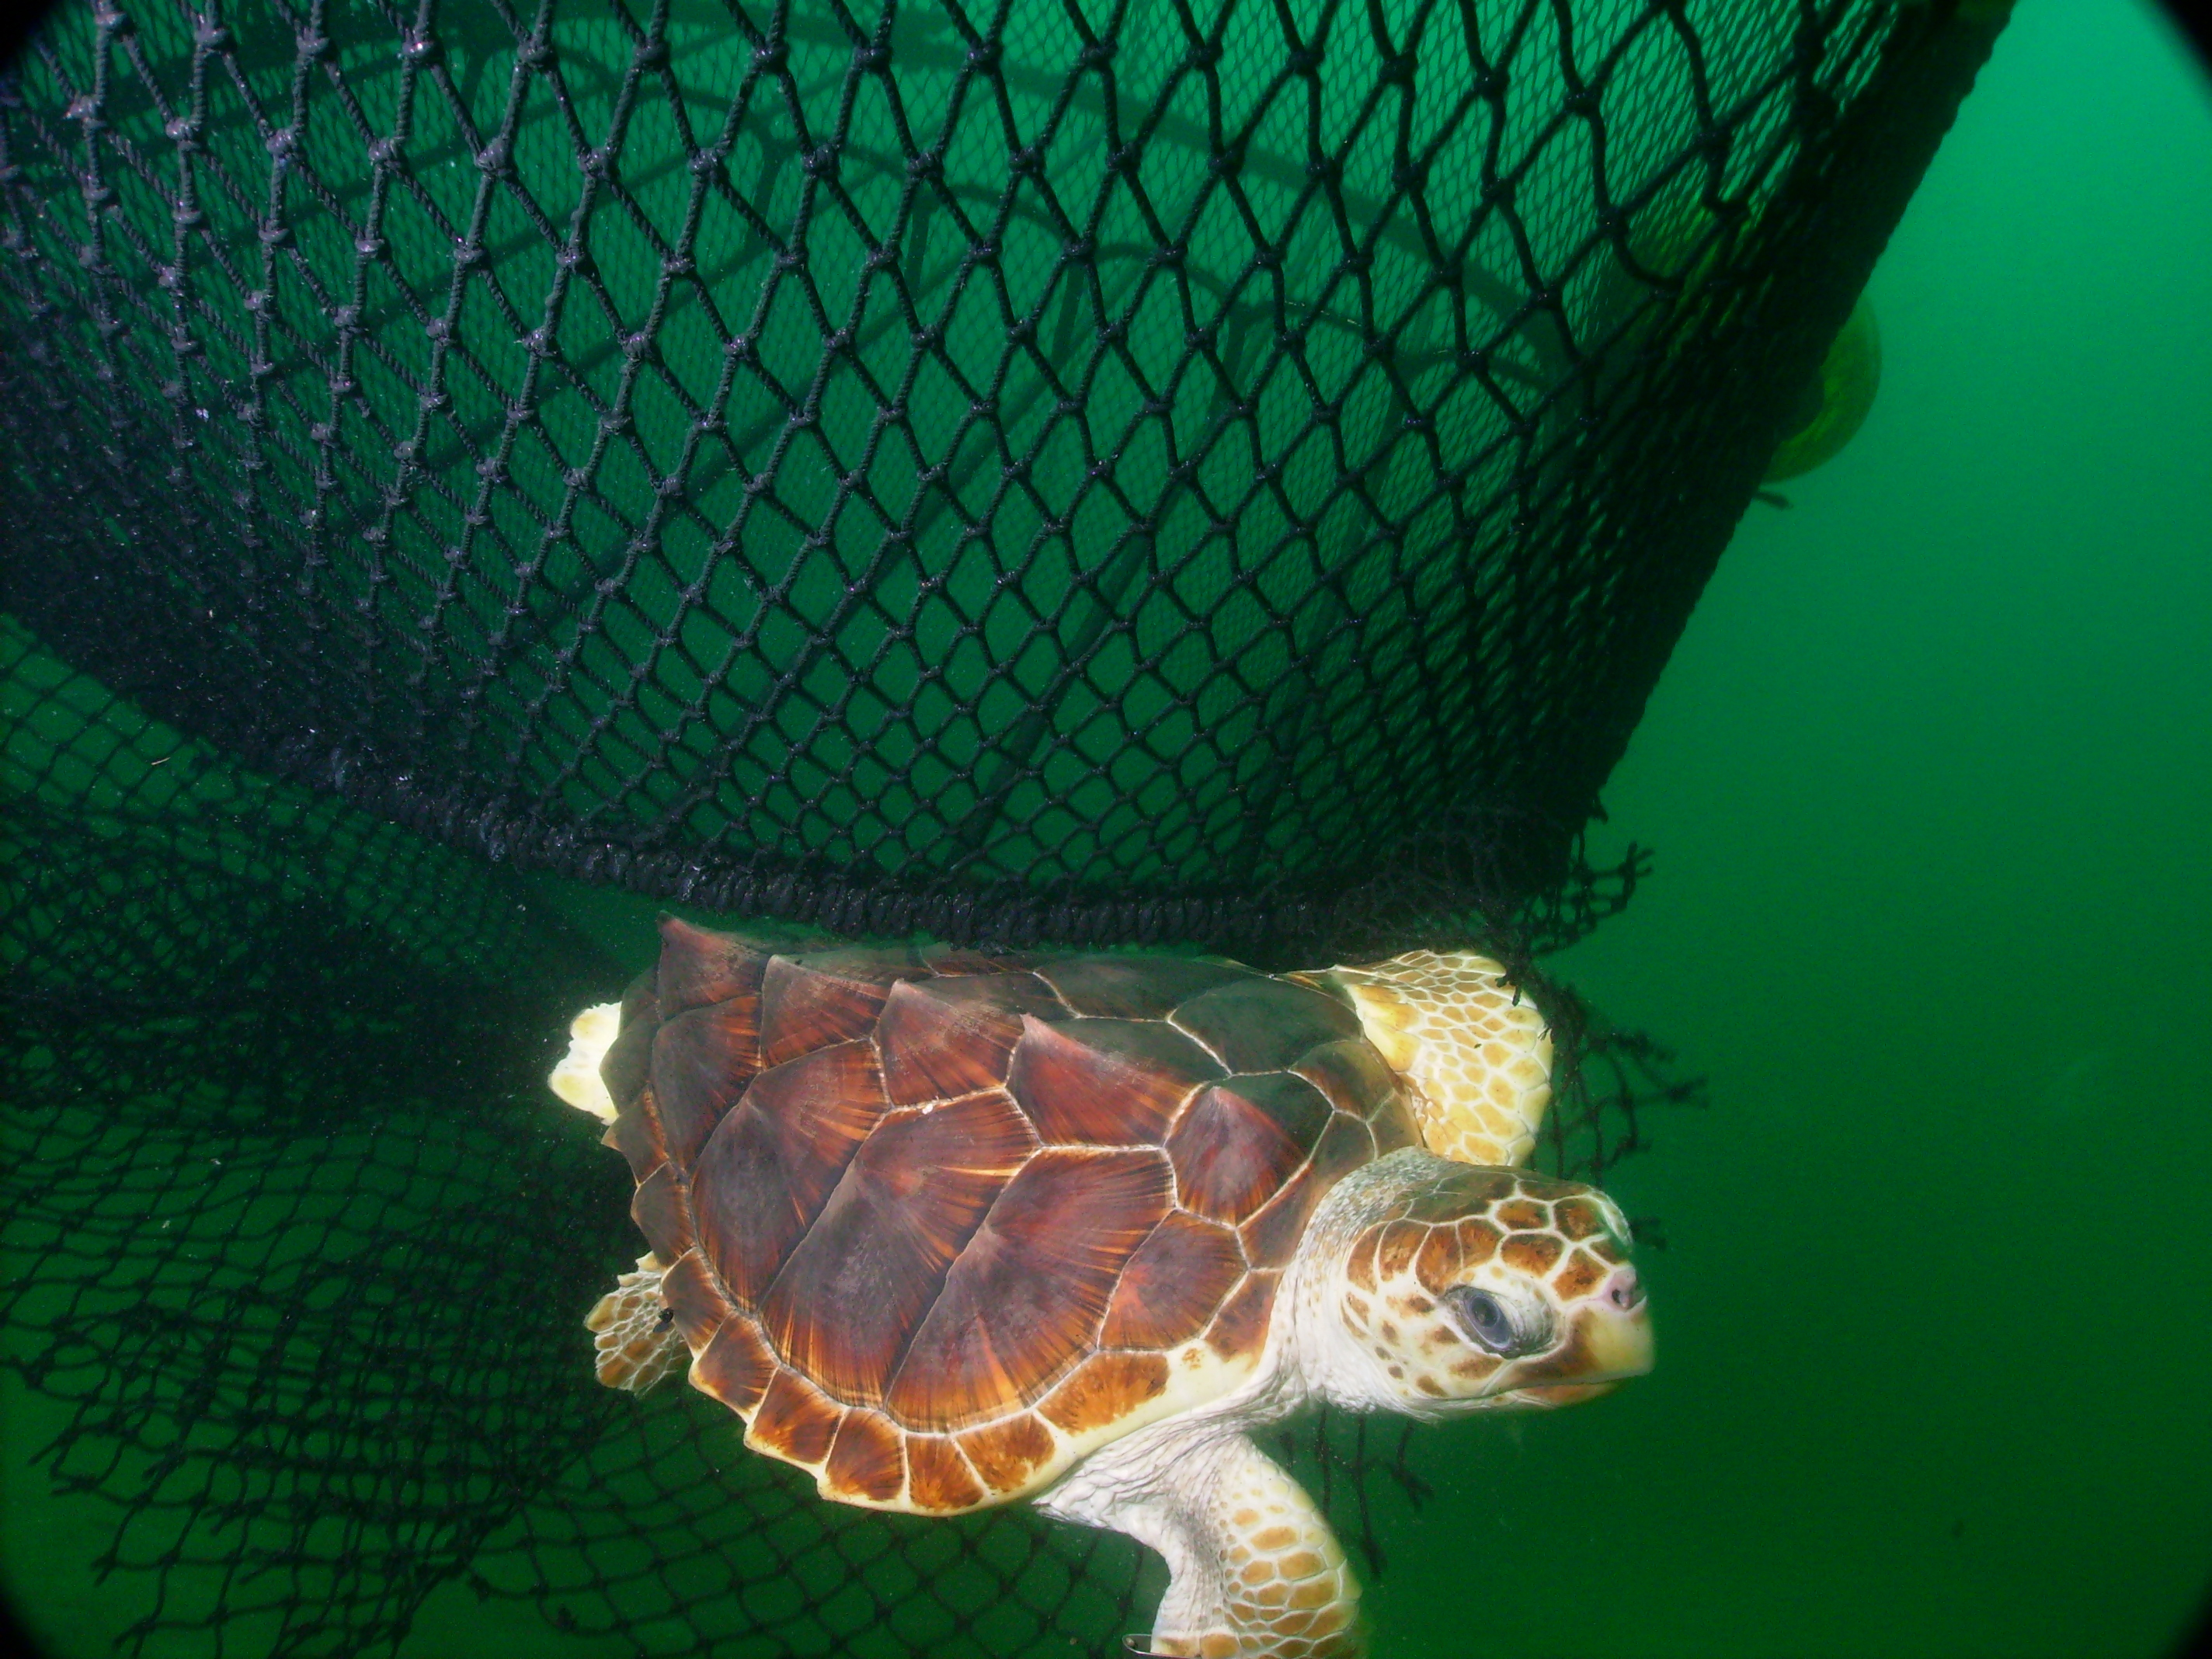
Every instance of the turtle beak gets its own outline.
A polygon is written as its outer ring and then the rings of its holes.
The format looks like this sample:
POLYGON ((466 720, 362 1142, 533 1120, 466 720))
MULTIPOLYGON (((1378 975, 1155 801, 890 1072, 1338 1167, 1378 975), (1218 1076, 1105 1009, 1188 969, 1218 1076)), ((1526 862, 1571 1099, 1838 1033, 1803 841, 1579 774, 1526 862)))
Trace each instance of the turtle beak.
POLYGON ((1600 1305, 1587 1310, 1583 1316, 1583 1333, 1582 1345, 1595 1376, 1586 1380, 1613 1382, 1650 1372, 1654 1358, 1653 1340, 1646 1305, 1640 1302, 1626 1312, 1600 1305))
POLYGON ((1653 1343, 1645 1296, 1633 1266, 1622 1265, 1614 1271, 1585 1304, 1579 1316, 1577 1340, 1569 1345, 1571 1350, 1579 1348, 1586 1367, 1579 1381, 1610 1384, 1649 1372, 1653 1365, 1653 1343))
POLYGON ((1506 1387, 1534 1406, 1557 1407, 1601 1396, 1629 1378, 1647 1373, 1653 1366, 1654 1349, 1647 1304, 1632 1267, 1622 1267, 1577 1309, 1565 1343, 1516 1370, 1506 1387))
POLYGON ((1641 1308, 1628 1315, 1589 1310, 1577 1322, 1577 1332, 1563 1350, 1536 1362, 1511 1379, 1508 1388, 1511 1398, 1534 1407, 1554 1408, 1598 1398, 1613 1392, 1622 1382, 1650 1370, 1653 1362, 1653 1343, 1648 1318, 1641 1308))

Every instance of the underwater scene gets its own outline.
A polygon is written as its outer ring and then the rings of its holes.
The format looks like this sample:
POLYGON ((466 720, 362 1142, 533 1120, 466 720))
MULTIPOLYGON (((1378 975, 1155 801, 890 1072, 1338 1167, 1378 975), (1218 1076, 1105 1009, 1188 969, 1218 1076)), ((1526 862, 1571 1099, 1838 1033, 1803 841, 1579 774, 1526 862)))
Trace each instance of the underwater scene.
MULTIPOLYGON (((826 931, 532 868, 453 814, 423 836, 270 746, 250 764, 137 704, 155 678, 89 672, 21 617, 0 612, 1 1044, 0 1589, 34 1650, 60 1658, 389 1655, 403 1659, 1171 1653, 1323 1659, 2148 1659, 2184 1650, 2212 1592, 2212 76, 2149 0, 2028 0, 2009 15, 1829 356, 1824 413, 1770 465, 1640 709, 1578 860, 1637 870, 1632 899, 1539 964, 1626 1094, 1560 1092, 1560 1129, 1541 1125, 1553 1038, 1497 963, 1249 976, 1192 955, 981 954, 899 938, 850 956, 826 931), (867 1321, 908 1295, 914 1262, 871 1244, 820 1140, 721 1152, 709 1129, 755 1068, 828 1123, 866 1097, 897 1130, 849 1128, 875 1212, 989 1208, 992 1259, 900 1328, 934 1364, 886 1373, 867 1321), (1328 1409, 1178 1441, 1177 1419, 1296 1367, 1328 1409), (812 1181, 823 1221, 763 1267, 755 1219, 812 1181), (1042 1265, 1092 1287, 1084 1329, 1030 1299, 1042 1265), (671 1177, 692 1164, 760 1200, 740 1224, 671 1177), (882 1055, 852 1073, 855 984, 882 1055), (896 1410, 829 1407, 801 1372, 896 1410), (1516 1393, 1516 1412, 1431 1407, 1516 1393), (1046 1038, 1070 1009, 1092 1047, 1046 1038)), ((1230 840, 1222 804, 1399 752, 1328 686, 1218 716, 1232 736, 1195 761, 1167 715, 1139 733, 1158 770, 1040 767, 1002 793, 1101 864, 1150 833, 1145 872, 1285 851, 1230 840)), ((489 654, 593 672, 583 637, 477 594, 489 654)), ((668 784, 709 748, 694 732, 647 757, 655 811, 702 823, 720 797, 668 784)), ((965 784, 915 764, 848 818, 895 827, 965 784)), ((1117 697, 1106 669, 1060 687, 1070 757, 1117 697)), ((468 708, 428 658, 368 679, 374 732, 401 687, 468 708)), ((530 712, 600 763, 646 727, 568 716, 530 712)), ((848 485, 820 472, 762 534, 807 550, 805 514, 848 485)), ((698 486, 724 514, 762 494, 718 461, 698 486)), ((1400 602, 1381 570, 1340 576, 1331 603, 1400 602)), ((24 560, 39 507, 15 490, 0 559, 24 560)), ((1071 562, 1051 613, 1119 596, 1071 562)), ((1339 682, 1376 670, 1303 611, 1339 682)), ((1061 875, 1043 830, 985 856, 1061 875)), ((843 710, 841 653, 797 674, 843 710)), ((1316 839, 1359 834, 1348 797, 1316 819, 1316 839)), ((559 574, 584 605, 619 584, 582 567, 559 574)), ((1247 664, 1297 653, 1252 622, 1247 664)), ((580 763, 547 797, 613 787, 580 763)), ((844 7, 801 21, 843 50, 844 7)), ((1214 720, 1170 671, 1162 701, 1214 720)), ((1300 325, 1353 355, 1319 303, 1300 325)), ((944 809, 955 842, 990 801, 944 809)), ((678 647, 699 701, 718 683, 678 647)))
MULTIPOLYGON (((1664 1036, 1711 1084, 1711 1107, 1654 1124, 1655 1149, 1613 1178, 1626 1206, 1665 1218, 1667 1249, 1648 1253, 1659 1364, 1617 1398, 1467 1449, 1469 1467, 1534 1502, 1489 1504, 1469 1482, 1465 1522, 1514 1594, 1502 1650, 1630 1655, 2149 1655, 2170 1651, 2212 1581, 2212 1402, 2203 1326, 2186 1320, 2170 1355, 2121 1358, 2174 1291, 2212 1283, 2212 981, 2200 945, 2212 907, 2203 859, 2212 811, 2212 85, 2148 6, 2027 4, 2015 13, 1879 264, 1868 293, 1882 329, 1881 398, 1849 450, 1745 516, 1606 795, 1615 825, 1658 848, 1658 872, 1630 907, 1559 965, 1603 1006, 1664 1036), (2099 1248, 2105 1184, 2172 1194, 2172 1231, 2147 1277, 2099 1248), (1606 1594, 1577 1589, 1601 1561, 1606 1594), (2062 1334, 2077 1314, 2102 1334, 2062 1334)), ((1468 1652, 1427 1613, 1413 1652, 1468 1652)))

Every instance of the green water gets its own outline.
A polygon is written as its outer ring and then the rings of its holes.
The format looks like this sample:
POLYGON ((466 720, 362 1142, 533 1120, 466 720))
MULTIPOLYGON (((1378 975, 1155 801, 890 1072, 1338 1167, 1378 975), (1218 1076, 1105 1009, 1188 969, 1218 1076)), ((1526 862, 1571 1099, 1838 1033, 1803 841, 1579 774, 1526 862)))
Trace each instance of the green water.
POLYGON ((1669 1247, 1648 1258, 1662 1350, 1656 1374, 1604 1404, 1500 1433, 1450 1431, 1467 1475, 1398 1544, 1376 1603, 1389 1655, 2127 1655, 2160 1652, 2203 1589, 2212 1550, 2212 94, 2145 5, 2029 3, 2010 25, 1874 279, 1887 379, 1868 426, 1838 461, 1787 486, 1788 511, 1754 507, 1722 564, 1607 795, 1615 824, 1659 849, 1658 873, 1630 908, 1559 965, 1617 1016, 1662 1033, 1713 1085, 1711 1111, 1659 1122, 1656 1150, 1616 1173, 1627 1209, 1663 1217, 1669 1247))
MULTIPOLYGON (((2029 0, 2008 31, 1875 279, 1887 380, 1851 448, 1745 520, 1607 795, 1618 833, 1659 848, 1658 871, 1630 909, 1556 966, 1618 1018, 1659 1034, 1711 1083, 1710 1109, 1653 1118, 1654 1152, 1620 1167, 1612 1183, 1631 1212, 1662 1218, 1667 1249, 1646 1254, 1662 1346, 1657 1373, 1601 1405, 1552 1418, 1437 1429, 1418 1443, 1433 1501, 1382 1518, 1389 1570, 1369 1591, 1379 1659, 1454 1656, 2150 1656, 2164 1650, 2205 1587, 2212 1532, 2212 91, 2136 0, 2029 0)), ((105 1653, 138 1591, 85 1576, 112 1522, 95 1499, 50 1502, 22 1460, 54 1421, 50 1406, 10 1391, 5 1565, 13 1590, 66 1652, 105 1653)), ((415 1659, 622 1651, 550 1637, 526 1602, 483 1603, 458 1582, 432 1595, 402 1652, 415 1659)), ((605 898, 608 935, 641 957, 645 906, 605 898)))

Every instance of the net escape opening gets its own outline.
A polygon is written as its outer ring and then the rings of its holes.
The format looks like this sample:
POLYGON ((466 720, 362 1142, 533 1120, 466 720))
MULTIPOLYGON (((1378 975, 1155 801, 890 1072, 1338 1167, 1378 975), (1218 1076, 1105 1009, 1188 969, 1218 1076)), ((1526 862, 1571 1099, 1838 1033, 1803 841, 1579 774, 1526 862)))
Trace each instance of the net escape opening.
MULTIPOLYGON (((629 975, 543 900, 540 872, 830 930, 998 944, 1177 944, 1286 967, 1480 941, 1507 955, 1559 1020, 1565 1085, 1546 1164, 1589 1177, 1638 1146, 1638 1105, 1680 1096, 1647 1043, 1601 1026, 1533 963, 1624 899, 1637 868, 1592 869, 1581 836, 1686 614, 2002 20, 1988 3, 1656 0, 1127 0, 1115 3, 383 7, 103 1, 57 8, 0 83, 0 784, 8 1367, 45 1402, 46 1471, 112 1512, 108 1581, 131 1651, 195 1632, 216 1652, 390 1651, 455 1586, 654 1653, 1107 1653, 1152 1600, 1136 1547, 1011 1511, 909 1522, 818 1503, 803 1475, 738 1450, 732 1418, 676 1388, 637 1404, 596 1387, 576 1319, 634 1253, 618 1169, 541 1086, 566 1018, 629 975)), ((1346 1419, 1297 1430, 1294 1472, 1377 1557, 1422 1482, 1419 1441, 1346 1419)))

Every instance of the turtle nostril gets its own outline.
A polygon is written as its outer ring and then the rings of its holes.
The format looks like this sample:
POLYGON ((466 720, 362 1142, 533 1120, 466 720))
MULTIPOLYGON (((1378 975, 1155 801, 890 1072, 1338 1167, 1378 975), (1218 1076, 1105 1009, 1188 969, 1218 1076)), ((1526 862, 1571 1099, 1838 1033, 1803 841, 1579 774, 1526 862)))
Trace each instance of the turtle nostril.
POLYGON ((1623 1267, 1613 1274, 1605 1292, 1605 1300, 1623 1311, 1632 1310, 1644 1300, 1644 1291, 1634 1269, 1623 1267))

